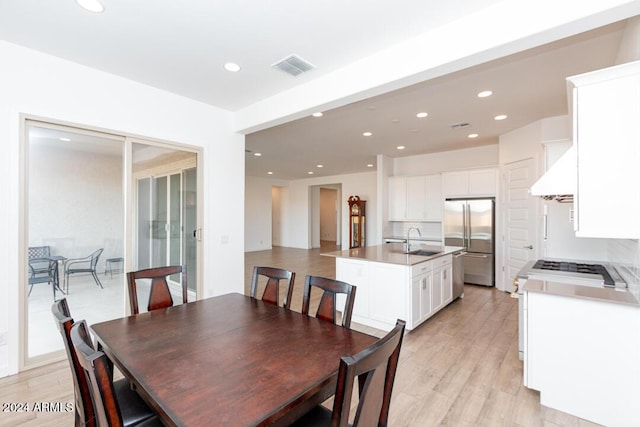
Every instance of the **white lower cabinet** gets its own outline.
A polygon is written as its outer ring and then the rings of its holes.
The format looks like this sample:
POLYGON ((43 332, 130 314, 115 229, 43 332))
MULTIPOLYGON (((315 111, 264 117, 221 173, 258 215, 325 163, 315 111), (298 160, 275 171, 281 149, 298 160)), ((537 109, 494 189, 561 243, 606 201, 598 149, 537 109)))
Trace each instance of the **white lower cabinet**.
POLYGON ((540 391, 540 404, 600 424, 610 426, 640 426, 640 420, 640 341, 640 307, 532 292, 525 292, 524 363, 524 386, 540 391))
POLYGON ((425 262, 412 267, 412 282, 411 319, 407 326, 409 330, 414 328, 428 318, 432 312, 432 285, 433 281, 432 272, 432 262, 425 262))
POLYGON ((432 277, 432 311, 435 312, 447 305, 452 299, 452 260, 451 256, 438 258, 434 262, 432 277))
POLYGON ((452 291, 451 270, 453 257, 450 254, 411 266, 341 258, 336 258, 336 279, 357 286, 352 322, 357 323, 389 331, 394 327, 397 319, 404 319, 407 323, 406 329, 412 330, 451 302, 452 291))

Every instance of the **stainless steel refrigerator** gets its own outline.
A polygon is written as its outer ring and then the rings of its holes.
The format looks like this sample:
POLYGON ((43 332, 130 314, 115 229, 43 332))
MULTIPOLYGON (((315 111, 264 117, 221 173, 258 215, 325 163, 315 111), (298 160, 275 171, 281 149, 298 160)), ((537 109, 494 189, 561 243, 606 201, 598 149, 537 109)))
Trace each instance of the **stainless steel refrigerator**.
POLYGON ((445 199, 444 229, 445 245, 465 247, 465 253, 463 257, 464 277, 465 283, 489 286, 495 286, 494 271, 494 253, 495 241, 494 236, 495 222, 494 218, 495 210, 495 200, 491 198, 479 198, 475 199, 445 199))

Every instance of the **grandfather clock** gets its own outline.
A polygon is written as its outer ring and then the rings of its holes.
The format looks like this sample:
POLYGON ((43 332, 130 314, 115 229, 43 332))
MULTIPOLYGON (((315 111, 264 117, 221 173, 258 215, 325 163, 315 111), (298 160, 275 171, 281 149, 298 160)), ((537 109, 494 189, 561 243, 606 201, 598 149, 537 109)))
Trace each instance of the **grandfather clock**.
POLYGON ((350 248, 365 247, 365 209, 366 201, 360 199, 356 194, 355 196, 350 196, 348 200, 349 208, 350 248))

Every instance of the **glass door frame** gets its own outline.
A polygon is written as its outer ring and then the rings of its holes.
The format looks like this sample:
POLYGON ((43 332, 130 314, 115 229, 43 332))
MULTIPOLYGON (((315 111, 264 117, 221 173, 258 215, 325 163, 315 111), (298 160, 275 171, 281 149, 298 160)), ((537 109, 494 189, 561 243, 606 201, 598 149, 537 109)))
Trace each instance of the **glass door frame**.
MULTIPOLYGON (((33 125, 76 132, 80 134, 101 136, 113 139, 123 143, 123 195, 124 207, 123 211, 124 227, 124 270, 130 272, 133 250, 132 233, 134 232, 133 215, 135 207, 132 188, 134 181, 132 174, 132 143, 138 143, 159 146, 175 150, 192 152, 196 154, 197 192, 196 235, 197 252, 196 291, 196 298, 201 298, 203 291, 202 275, 203 269, 202 260, 203 256, 202 227, 204 215, 204 163, 203 148, 179 143, 170 142, 92 126, 74 123, 28 114, 20 114, 19 176, 18 209, 19 238, 17 243, 18 257, 18 280, 17 284, 18 310, 18 372, 34 368, 66 359, 66 351, 62 350, 32 357, 28 357, 28 331, 29 321, 28 316, 27 255, 29 228, 29 127, 33 125)), ((129 313, 128 292, 124 285, 125 303, 124 312, 129 313)))
MULTIPOLYGON (((65 131, 87 136, 95 136, 105 139, 112 139, 116 142, 121 143, 124 151, 126 138, 118 133, 57 121, 29 115, 21 115, 20 173, 19 193, 20 203, 19 233, 20 237, 18 244, 19 254, 18 308, 19 322, 19 335, 18 366, 19 372, 48 364, 56 361, 63 360, 67 357, 64 349, 30 357, 28 346, 29 320, 28 275, 28 261, 26 256, 29 243, 29 216, 30 208, 29 204, 30 152, 29 128, 36 127, 65 131)), ((127 178, 123 176, 123 184, 127 178)))
MULTIPOLYGON (((196 282, 196 299, 203 294, 202 273, 203 269, 202 262, 202 221, 204 209, 203 196, 203 152, 202 148, 139 137, 127 137, 125 141, 126 149, 125 167, 127 171, 125 179, 125 185, 128 190, 126 194, 127 220, 125 224, 125 244, 126 248, 125 265, 125 271, 130 271, 135 268, 133 258, 137 253, 137 225, 138 179, 151 176, 147 175, 134 173, 133 168, 133 144, 147 145, 177 151, 189 152, 195 154, 196 160, 193 165, 196 169, 197 178, 196 241, 197 249, 196 270, 194 274, 196 282)), ((172 168, 163 169, 161 175, 168 178, 173 174, 178 173, 182 174, 188 164, 184 163, 172 168)), ((126 295, 127 305, 127 313, 129 313, 128 300, 128 295, 126 295)))

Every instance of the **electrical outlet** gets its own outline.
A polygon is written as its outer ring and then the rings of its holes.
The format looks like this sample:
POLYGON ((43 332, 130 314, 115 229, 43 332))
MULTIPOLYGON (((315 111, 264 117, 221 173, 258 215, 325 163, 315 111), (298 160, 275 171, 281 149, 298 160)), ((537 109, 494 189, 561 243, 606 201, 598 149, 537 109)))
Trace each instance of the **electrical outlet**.
POLYGON ((3 332, 1 333, 0 334, 0 346, 7 345, 7 332, 3 332))

